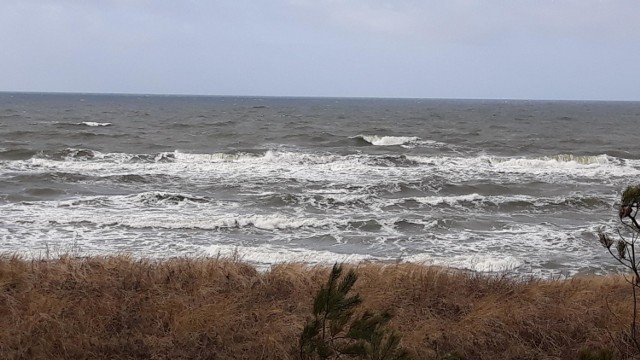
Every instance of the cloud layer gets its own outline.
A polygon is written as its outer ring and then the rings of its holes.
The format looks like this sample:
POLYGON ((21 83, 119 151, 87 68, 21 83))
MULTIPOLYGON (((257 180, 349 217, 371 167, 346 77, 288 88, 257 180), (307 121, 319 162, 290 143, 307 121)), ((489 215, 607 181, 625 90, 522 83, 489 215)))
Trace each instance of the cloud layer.
POLYGON ((639 100, 640 65, 640 2, 628 0, 493 0, 418 1, 414 0, 300 0, 230 1, 108 0, 97 2, 73 0, 7 0, 0 4, 0 42, 4 47, 0 65, 7 76, 0 77, 0 91, 54 91, 316 96, 375 96, 408 97, 593 99, 639 100))

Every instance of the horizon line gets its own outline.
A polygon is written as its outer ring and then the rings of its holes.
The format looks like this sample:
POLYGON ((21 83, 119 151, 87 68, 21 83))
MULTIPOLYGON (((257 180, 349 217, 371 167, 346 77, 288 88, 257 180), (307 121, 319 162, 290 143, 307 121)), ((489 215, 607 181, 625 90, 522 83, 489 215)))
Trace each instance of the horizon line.
POLYGON ((548 102, 640 102, 640 100, 581 99, 524 98, 490 98, 444 97, 411 97, 389 96, 340 96, 318 95, 243 95, 231 94, 227 95, 217 94, 175 93, 168 93, 102 92, 60 91, 14 91, 0 90, 0 94, 16 94, 39 95, 75 95, 98 96, 116 96, 165 97, 188 97, 251 98, 277 98, 300 99, 342 99, 365 100, 447 100, 470 101, 515 101, 548 102))

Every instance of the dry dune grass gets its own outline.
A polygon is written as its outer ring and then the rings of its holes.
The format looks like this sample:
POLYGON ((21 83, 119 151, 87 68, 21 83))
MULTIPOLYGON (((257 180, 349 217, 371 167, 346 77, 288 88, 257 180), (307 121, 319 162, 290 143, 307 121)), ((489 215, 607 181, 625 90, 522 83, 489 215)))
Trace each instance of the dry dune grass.
MULTIPOLYGON (((2 256, 0 260, 0 359, 296 359, 298 338, 311 309, 314 295, 325 281, 330 269, 290 264, 276 266, 269 272, 258 272, 249 265, 236 261, 211 259, 137 260, 126 257, 63 257, 53 260, 24 260, 14 256, 2 256)), ((580 349, 611 349, 622 359, 632 354, 621 335, 627 329, 631 313, 629 288, 619 276, 547 281, 537 280, 519 281, 413 265, 361 264, 355 267, 359 278, 355 287, 364 299, 363 307, 376 310, 391 309, 395 315, 390 325, 403 335, 403 345, 415 359, 438 359, 454 352, 464 359, 577 359, 580 349)))

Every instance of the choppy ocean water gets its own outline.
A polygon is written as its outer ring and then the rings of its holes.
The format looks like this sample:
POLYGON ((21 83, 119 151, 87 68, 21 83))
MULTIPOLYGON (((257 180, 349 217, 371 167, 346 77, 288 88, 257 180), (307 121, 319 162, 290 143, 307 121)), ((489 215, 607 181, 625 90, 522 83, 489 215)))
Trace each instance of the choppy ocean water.
POLYGON ((594 234, 599 227, 614 229, 617 223, 615 205, 624 186, 636 183, 640 172, 640 143, 633 134, 640 121, 640 103, 448 100, 262 98, 33 94, 0 93, 0 251, 38 256, 48 249, 78 248, 84 254, 126 253, 144 257, 163 257, 235 254, 260 266, 286 261, 317 263, 361 260, 427 263, 481 271, 509 271, 540 276, 606 273, 617 268, 599 245, 594 234))

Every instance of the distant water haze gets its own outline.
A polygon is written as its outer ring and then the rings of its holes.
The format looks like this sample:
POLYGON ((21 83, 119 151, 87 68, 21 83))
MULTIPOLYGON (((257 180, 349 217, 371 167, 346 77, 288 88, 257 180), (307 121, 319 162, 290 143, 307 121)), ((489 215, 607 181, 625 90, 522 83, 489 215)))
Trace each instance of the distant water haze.
POLYGON ((34 94, 0 93, 0 250, 35 256, 49 248, 68 249, 74 245, 86 254, 130 253, 142 257, 163 257, 236 254, 261 267, 284 261, 299 261, 312 264, 362 260, 419 262, 480 271, 501 271, 542 276, 606 273, 617 269, 593 235, 601 227, 613 230, 617 223, 615 205, 624 186, 634 184, 640 173, 640 144, 632 133, 640 122, 640 102, 570 102, 390 99, 208 97, 34 94))

